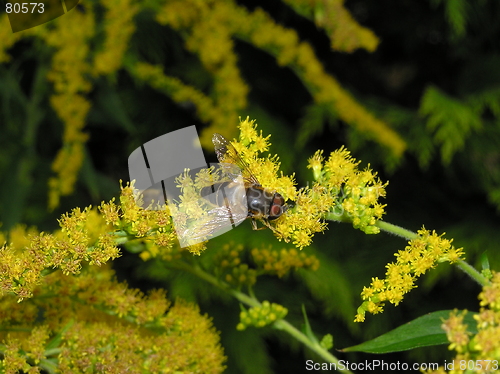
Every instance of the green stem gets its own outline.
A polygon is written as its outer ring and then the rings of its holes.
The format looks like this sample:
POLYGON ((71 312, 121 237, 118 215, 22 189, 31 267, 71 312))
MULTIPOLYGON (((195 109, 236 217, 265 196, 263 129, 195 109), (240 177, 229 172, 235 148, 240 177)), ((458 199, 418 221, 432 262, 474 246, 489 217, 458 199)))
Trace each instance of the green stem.
MULTIPOLYGON (((409 240, 415 239, 419 235, 414 232, 393 224, 383 221, 377 221, 375 226, 384 231, 409 240)), ((352 222, 351 218, 346 214, 340 216, 332 213, 325 214, 325 219, 332 221, 347 223, 352 222)))
POLYGON ((490 283, 491 282, 476 269, 472 266, 466 262, 462 260, 459 260, 456 264, 457 266, 473 279, 482 286, 484 286, 490 283))
POLYGON ((30 328, 12 327, 6 328, 8 327, 2 327, 0 330, 2 332, 11 332, 9 331, 18 332, 30 332, 33 330, 30 328))
MULTIPOLYGON (((251 307, 256 307, 261 306, 260 302, 256 299, 249 296, 239 291, 233 289, 226 283, 207 273, 199 267, 194 267, 186 263, 185 263, 175 265, 175 268, 189 272, 217 287, 229 293, 239 301, 251 307)), ((278 329, 286 332, 309 348, 325 360, 325 362, 334 363, 337 367, 340 366, 338 359, 316 342, 314 342, 284 319, 274 322, 273 326, 278 329)), ((346 369, 342 370, 336 369, 340 372, 348 374, 353 373, 346 369)))
POLYGON ((258 300, 247 295, 239 291, 233 289, 226 283, 207 273, 198 267, 193 267, 186 264, 184 270, 188 271, 202 279, 227 292, 241 302, 247 305, 252 307, 256 307, 261 305, 258 300))
POLYGON ((45 359, 41 359, 39 365, 41 369, 49 373, 50 374, 54 374, 58 372, 58 366, 53 360, 45 359))
POLYGON ((61 348, 53 348, 51 349, 47 349, 44 353, 44 354, 46 357, 51 356, 57 356, 62 351, 61 348))
POLYGON ((336 370, 342 373, 351 374, 353 373, 350 370, 346 369, 341 370, 339 367, 341 367, 339 360, 319 344, 310 340, 307 336, 297 329, 287 321, 283 319, 274 322, 274 328, 285 331, 317 354, 325 360, 325 362, 331 363, 335 364, 336 370))
POLYGON ((377 221, 375 225, 376 226, 382 230, 386 232, 391 233, 397 236, 404 238, 408 240, 416 239, 418 236, 418 234, 412 231, 408 230, 404 228, 384 221, 377 221))

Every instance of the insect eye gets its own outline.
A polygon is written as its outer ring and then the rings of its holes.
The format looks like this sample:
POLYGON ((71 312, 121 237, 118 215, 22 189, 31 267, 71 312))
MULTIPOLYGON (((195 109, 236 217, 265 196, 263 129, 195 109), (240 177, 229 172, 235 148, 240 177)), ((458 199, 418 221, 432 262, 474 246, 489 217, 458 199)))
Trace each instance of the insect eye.
POLYGON ((279 205, 273 204, 270 211, 270 216, 275 217, 279 217, 282 213, 282 207, 279 205))

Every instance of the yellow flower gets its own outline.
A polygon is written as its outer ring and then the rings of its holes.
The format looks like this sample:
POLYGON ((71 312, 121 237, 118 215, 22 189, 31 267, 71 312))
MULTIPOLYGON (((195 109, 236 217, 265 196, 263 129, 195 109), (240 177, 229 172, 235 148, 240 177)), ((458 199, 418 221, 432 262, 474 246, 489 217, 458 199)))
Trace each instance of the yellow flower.
POLYGON ((361 295, 363 300, 365 300, 358 310, 358 314, 355 318, 355 321, 361 321, 360 312, 363 316, 366 311, 370 312, 374 311, 378 313, 386 300, 397 306, 403 299, 404 295, 416 287, 415 283, 416 279, 430 269, 434 268, 438 263, 446 261, 451 262, 458 261, 463 254, 462 249, 456 249, 451 245, 452 241, 442 238, 442 235, 437 235, 435 231, 430 232, 423 227, 418 233, 418 237, 410 241, 408 246, 403 250, 398 251, 395 255, 398 261, 386 265, 386 275, 385 279, 372 278, 372 283, 370 288, 364 287, 361 295), (370 304, 372 301, 375 305, 370 304))
POLYGON ((38 372, 40 360, 50 360, 54 370, 62 372, 83 372, 94 365, 97 371, 120 374, 127 371, 140 372, 161 372, 166 368, 184 372, 191 371, 216 374, 223 372, 225 359, 219 336, 208 317, 202 316, 196 306, 178 299, 174 305, 167 299, 164 290, 155 290, 146 295, 115 280, 113 272, 108 268, 85 267, 79 277, 68 277, 57 271, 46 276, 35 291, 37 297, 19 304, 11 295, 3 297, 0 304, 2 321, 14 327, 0 333, 0 339, 4 344, 1 366, 9 372, 38 372))
POLYGON ((132 1, 114 0, 101 0, 101 4, 106 8, 104 19, 104 30, 105 34, 104 43, 101 50, 96 55, 94 59, 94 67, 93 74, 110 74, 115 72, 121 67, 123 56, 128 46, 129 39, 135 30, 135 25, 133 19, 139 10, 139 6, 135 5, 132 1))
POLYGON ((381 291, 382 290, 384 286, 384 282, 376 277, 371 279, 373 280, 372 281, 371 285, 375 291, 381 291))

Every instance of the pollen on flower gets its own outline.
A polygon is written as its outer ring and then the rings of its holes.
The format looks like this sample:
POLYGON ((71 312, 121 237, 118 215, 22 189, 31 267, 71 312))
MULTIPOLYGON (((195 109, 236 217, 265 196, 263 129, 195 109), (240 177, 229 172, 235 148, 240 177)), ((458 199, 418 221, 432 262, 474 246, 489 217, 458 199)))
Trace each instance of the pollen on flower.
POLYGON ((354 322, 364 322, 365 320, 365 314, 363 313, 357 313, 355 317, 354 322))
POLYGON ((114 197, 110 202, 106 203, 104 202, 100 205, 99 210, 102 214, 107 224, 111 224, 117 226, 119 223, 119 210, 118 206, 114 203, 115 199, 114 197))
POLYGON ((375 291, 380 291, 384 288, 384 284, 385 285, 383 280, 378 279, 378 277, 374 277, 376 278, 372 278, 372 282, 371 285, 375 291))
POLYGON ((325 160, 321 151, 316 152, 314 156, 310 158, 308 167, 312 169, 314 178, 326 191, 334 199, 329 205, 330 210, 326 216, 331 220, 352 223, 354 227, 359 229, 368 234, 376 234, 381 230, 374 224, 383 217, 385 205, 380 204, 378 199, 385 196, 385 188, 387 184, 383 184, 370 169, 360 170, 358 168, 360 162, 355 160, 345 148, 341 148, 331 153, 329 157, 325 160))
POLYGON ((415 275, 418 276, 425 273, 428 270, 436 266, 435 262, 433 258, 430 254, 426 253, 423 254, 423 255, 415 259, 412 263, 415 270, 415 275))
POLYGON ((240 132, 240 141, 244 144, 248 144, 255 141, 258 137, 258 134, 256 129, 257 125, 254 120, 250 120, 248 116, 245 120, 241 121, 241 117, 240 120, 239 128, 240 132))
POLYGON ((377 291, 371 287, 363 287, 363 292, 362 290, 361 296, 363 300, 367 300, 371 298, 375 293, 377 291))
POLYGON ((208 317, 202 316, 196 306, 179 300, 173 304, 167 299, 164 290, 153 290, 146 295, 117 282, 110 268, 85 267, 79 277, 66 277, 60 272, 50 273, 36 291, 39 300, 27 300, 21 305, 10 295, 3 298, 2 303, 3 320, 22 327, 22 331, 12 331, 0 333, 0 338, 6 343, 3 351, 2 364, 9 366, 9 372, 39 372, 37 365, 41 360, 52 360, 52 367, 62 372, 78 371, 83 372, 96 363, 96 368, 103 367, 102 371, 110 373, 137 372, 160 372, 166 367, 175 366, 178 370, 205 373, 222 373, 225 359, 218 334, 208 317), (59 336, 56 341, 51 340, 54 353, 47 349, 49 337, 59 336))
POLYGON ((293 244, 295 244, 298 248, 302 248, 308 246, 311 242, 311 237, 304 231, 298 231, 293 234, 292 239, 293 244))
POLYGON ((330 185, 340 187, 342 183, 344 183, 355 177, 357 173, 357 167, 360 162, 355 160, 350 154, 348 150, 342 147, 340 149, 331 153, 328 159, 325 164, 325 171, 328 182, 330 185))
POLYGON ((321 175, 323 168, 324 157, 323 156, 323 150, 318 150, 312 157, 308 159, 308 165, 307 167, 312 169, 313 171, 313 176, 315 180, 318 180, 321 176, 321 175))
POLYGON ((380 304, 377 304, 371 301, 369 301, 367 305, 367 311, 373 314, 376 314, 381 312, 382 310, 382 308, 380 304))
POLYGON ((199 255, 206 250, 206 242, 201 242, 188 247, 187 248, 192 254, 200 256, 199 255))

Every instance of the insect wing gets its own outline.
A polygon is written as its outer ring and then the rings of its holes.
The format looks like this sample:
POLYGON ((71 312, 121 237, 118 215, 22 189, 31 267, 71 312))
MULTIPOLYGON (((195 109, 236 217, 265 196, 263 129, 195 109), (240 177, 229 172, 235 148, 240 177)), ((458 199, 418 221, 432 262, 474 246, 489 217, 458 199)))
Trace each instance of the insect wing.
POLYGON ((212 138, 212 139, 218 159, 225 173, 229 175, 234 180, 241 174, 247 184, 260 184, 249 168, 248 164, 244 161, 231 143, 223 136, 221 134, 215 133, 212 138))
POLYGON ((227 207, 217 207, 208 212, 206 216, 197 223, 195 223, 193 228, 187 230, 180 235, 179 239, 182 247, 193 245, 208 240, 225 233, 241 223, 246 219, 248 214, 247 211, 233 211, 227 207))
POLYGON ((245 188, 242 176, 240 175, 234 181, 221 183, 214 189, 213 193, 207 194, 201 198, 200 205, 211 205, 213 208, 209 210, 201 217, 195 220, 190 220, 188 228, 177 234, 182 247, 190 246, 223 234, 243 222, 248 216, 248 211, 245 188))

